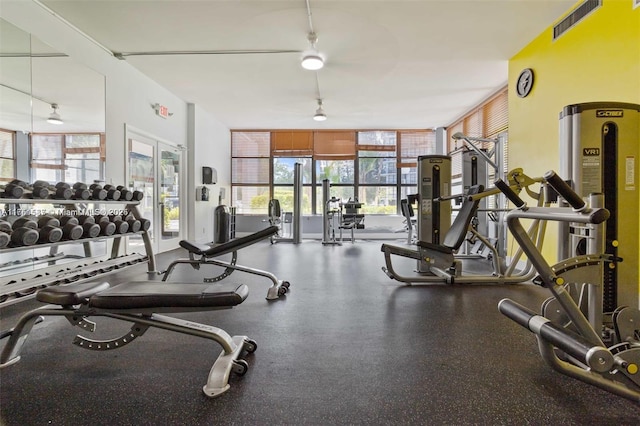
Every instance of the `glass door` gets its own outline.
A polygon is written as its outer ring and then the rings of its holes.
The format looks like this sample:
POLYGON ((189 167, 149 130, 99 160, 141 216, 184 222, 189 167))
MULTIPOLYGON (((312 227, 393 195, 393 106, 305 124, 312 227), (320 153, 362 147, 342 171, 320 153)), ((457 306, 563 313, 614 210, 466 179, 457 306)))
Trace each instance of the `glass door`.
POLYGON ((158 158, 159 162, 158 170, 159 174, 158 185, 159 202, 158 204, 160 216, 159 251, 165 251, 176 247, 180 238, 180 193, 181 151, 174 147, 158 142, 158 148, 159 154, 158 158))
MULTIPOLYGON (((151 224, 149 231, 153 251, 157 253, 169 250, 177 247, 181 237, 181 194, 180 188, 182 168, 182 153, 178 148, 150 137, 127 129, 127 160, 127 178, 128 186, 134 190, 142 191, 144 195, 138 207, 142 217, 150 220, 151 224)), ((140 251, 144 249, 144 244, 140 236, 131 236, 128 242, 128 251, 140 251)))
MULTIPOLYGON (((130 189, 143 192, 144 196, 140 202, 138 208, 142 217, 149 220, 151 224, 149 234, 153 251, 157 254, 158 250, 157 239, 155 235, 156 223, 154 219, 156 202, 155 201, 155 168, 156 158, 155 154, 156 146, 156 142, 152 140, 136 134, 129 134, 127 139, 128 149, 128 165, 127 185, 130 189)), ((144 244, 142 238, 139 235, 128 237, 128 252, 140 252, 144 250, 144 244)))

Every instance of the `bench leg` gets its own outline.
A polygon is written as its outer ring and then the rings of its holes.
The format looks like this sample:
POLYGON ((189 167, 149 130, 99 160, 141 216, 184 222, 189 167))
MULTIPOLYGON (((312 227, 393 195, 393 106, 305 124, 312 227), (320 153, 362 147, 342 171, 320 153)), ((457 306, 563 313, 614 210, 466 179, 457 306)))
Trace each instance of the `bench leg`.
POLYGON ((232 336, 231 341, 232 351, 227 353, 225 350, 222 350, 212 367, 209 374, 207 382, 203 389, 204 394, 210 397, 216 397, 227 391, 231 387, 228 383, 229 377, 232 371, 243 376, 248 366, 244 360, 238 360, 245 346, 247 336, 232 336))
POLYGON ((272 284, 268 290, 266 298, 268 300, 274 300, 285 294, 288 290, 290 285, 289 282, 279 280, 273 273, 266 271, 226 262, 213 259, 209 259, 202 264, 210 264, 214 265, 257 275, 265 277, 271 280, 272 284))

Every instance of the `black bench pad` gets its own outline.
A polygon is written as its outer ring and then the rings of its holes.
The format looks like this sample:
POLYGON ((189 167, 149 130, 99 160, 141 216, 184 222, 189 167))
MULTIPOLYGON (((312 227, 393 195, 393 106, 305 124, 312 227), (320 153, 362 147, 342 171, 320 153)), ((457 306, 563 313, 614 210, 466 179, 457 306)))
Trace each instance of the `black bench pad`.
POLYGON ((52 286, 38 291, 36 295, 36 299, 41 302, 51 304, 55 304, 65 306, 82 304, 87 302, 90 296, 101 291, 107 290, 110 286, 108 282, 89 282, 85 283, 77 283, 59 286, 52 286))
POLYGON ((205 244, 191 242, 184 240, 180 241, 180 246, 192 253, 198 255, 203 255, 206 257, 211 257, 220 256, 240 249, 253 244, 261 240, 272 236, 278 233, 279 229, 277 226, 272 226, 246 236, 236 238, 227 242, 218 244, 212 246, 205 244))
POLYGON ((115 286, 107 290, 94 295, 89 300, 89 306, 93 308, 118 310, 127 309, 131 310, 161 308, 165 311, 169 308, 200 308, 231 307, 242 303, 248 295, 248 288, 245 284, 199 283, 171 283, 156 281, 143 281, 126 283, 115 286))

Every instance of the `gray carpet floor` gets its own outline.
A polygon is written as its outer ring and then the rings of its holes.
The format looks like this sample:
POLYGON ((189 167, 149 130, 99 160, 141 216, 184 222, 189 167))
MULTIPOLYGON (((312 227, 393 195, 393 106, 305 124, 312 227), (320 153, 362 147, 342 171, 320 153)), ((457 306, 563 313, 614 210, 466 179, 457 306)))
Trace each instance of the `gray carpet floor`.
MULTIPOLYGON (((248 335, 258 343, 258 351, 245 357, 250 369, 243 377, 232 376, 230 390, 218 398, 209 399, 200 391, 221 348, 210 340, 154 329, 120 350, 101 352, 83 350, 70 343, 79 330, 62 318, 48 318, 34 328, 23 350, 21 362, 0 370, 0 423, 7 426, 42 425, 336 425, 340 424, 501 425, 640 425, 640 406, 552 371, 539 357, 534 336, 497 312, 497 301, 507 296, 537 311, 548 292, 533 285, 440 285, 406 286, 390 279, 380 270, 384 263, 379 241, 359 241, 338 246, 322 246, 319 241, 305 240, 300 245, 259 243, 241 250, 238 263, 271 271, 281 279, 291 281, 291 292, 277 301, 265 300, 269 280, 237 271, 225 280, 249 285, 250 293, 245 302, 231 310, 185 313, 174 315, 221 328, 231 334, 248 335)), ((209 266, 198 271, 179 265, 170 279, 176 282, 201 282, 203 277, 217 275, 221 270, 209 266)), ((33 300, 0 309, 3 330, 13 326, 21 313, 38 305, 33 300)), ((144 264, 106 277, 113 284, 148 278, 144 264)), ((119 336, 131 326, 117 320, 98 319, 99 336, 119 336)), ((187 252, 177 250, 157 256, 158 266, 163 267, 187 252)), ((415 261, 398 258, 397 269, 411 272, 415 261)))

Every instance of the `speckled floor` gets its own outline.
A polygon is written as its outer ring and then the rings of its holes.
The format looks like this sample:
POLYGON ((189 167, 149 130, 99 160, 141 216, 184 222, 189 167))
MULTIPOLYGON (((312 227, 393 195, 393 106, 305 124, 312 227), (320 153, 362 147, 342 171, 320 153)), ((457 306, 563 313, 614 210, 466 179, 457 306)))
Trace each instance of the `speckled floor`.
MULTIPOLYGON (((515 425, 640 425, 640 406, 554 372, 539 357, 534 336, 501 315, 495 305, 506 296, 536 310, 547 293, 534 285, 430 286, 404 287, 381 272, 384 263, 379 241, 359 241, 338 246, 323 246, 317 241, 306 240, 300 245, 259 243, 240 251, 239 263, 268 270, 291 283, 291 292, 279 301, 265 301, 268 279, 235 271, 227 280, 249 285, 249 299, 235 309, 175 315, 219 327, 231 334, 245 334, 257 341, 259 350, 246 357, 250 367, 245 377, 232 377, 230 391, 216 399, 209 399, 200 391, 220 347, 204 339, 153 329, 128 346, 115 351, 95 352, 79 349, 70 343, 77 330, 61 318, 50 318, 36 326, 23 350, 21 362, 0 370, 1 425, 259 425, 290 424, 331 425, 336 424, 515 425)), ((214 269, 194 271, 187 266, 178 266, 171 281, 197 282, 205 275, 215 275, 214 269)), ((2 309, 2 329, 13 326, 20 311, 32 308, 36 302, 25 302, 2 309)), ((107 277, 111 283, 147 279, 144 265, 107 277)), ((130 325, 99 318, 100 331, 115 336, 127 330, 130 325)), ((161 268, 185 253, 179 250, 157 257, 161 268)), ((413 261, 406 259, 407 272, 413 267, 413 261)))

